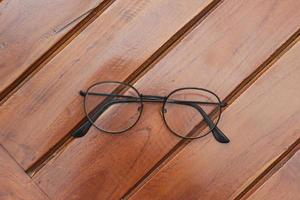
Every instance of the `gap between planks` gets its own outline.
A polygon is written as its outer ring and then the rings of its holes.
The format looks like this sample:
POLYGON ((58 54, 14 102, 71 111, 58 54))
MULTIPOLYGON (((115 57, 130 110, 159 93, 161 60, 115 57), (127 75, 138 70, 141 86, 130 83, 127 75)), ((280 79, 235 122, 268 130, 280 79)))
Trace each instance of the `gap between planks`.
MULTIPOLYGON (((170 51, 187 35, 196 27, 212 12, 224 1, 222 0, 214 0, 193 18, 188 22, 179 30, 168 40, 156 51, 147 59, 132 73, 123 81, 128 83, 133 84, 141 77, 154 67, 155 64, 160 60, 170 51)), ((44 155, 36 162, 25 171, 30 177, 32 177, 40 170, 51 160, 60 155, 68 145, 74 139, 69 135, 71 133, 83 124, 86 119, 84 118, 72 129, 69 134, 68 134, 63 138, 55 145, 44 155)))
POLYGON ((12 83, 7 87, 4 90, 0 95, 0 106, 11 96, 19 89, 29 80, 53 58, 67 46, 74 39, 85 29, 111 5, 116 0, 105 0, 94 8, 91 9, 82 14, 71 21, 66 25, 55 31, 59 32, 63 30, 72 24, 81 19, 82 19, 78 24, 67 33, 57 42, 51 47, 40 57, 31 65, 12 83))
POLYGON ((233 198, 236 200, 245 200, 249 197, 266 182, 284 166, 295 154, 296 152, 300 150, 300 138, 297 139, 291 146, 276 159, 265 169, 261 173, 258 177, 257 177, 242 191, 240 193, 237 197, 233 198))
MULTIPOLYGON (((21 169, 23 169, 22 167, 9 152, 1 143, 0 146, 0 151, 1 149, 5 152, 3 153, 6 153, 14 163, 16 165, 21 169)), ((50 198, 47 193, 40 188, 37 184, 36 182, 32 181, 30 183, 36 186, 43 195, 46 195, 44 196, 48 199, 50 199, 50 198)), ((0 2, 1 4, 1 0, 0 2)))
MULTIPOLYGON (((269 70, 274 63, 280 58, 293 46, 300 40, 300 28, 296 32, 277 49, 260 65, 229 94, 229 95, 223 100, 229 104, 226 108, 222 109, 225 110, 244 92, 260 77, 268 70, 269 70)), ((149 170, 141 179, 136 182, 136 184, 127 191, 122 198, 124 200, 129 198, 143 186, 147 182, 154 176, 171 160, 192 141, 189 140, 182 140, 174 146, 168 153, 149 170)), ((245 193, 251 189, 254 185, 249 184, 246 189, 241 193, 245 193)), ((289 148, 282 154, 285 156, 290 152, 289 148)), ((298 139, 294 145, 296 145, 299 143, 298 139)), ((277 158, 280 160, 274 162, 278 163, 281 159, 277 158)))

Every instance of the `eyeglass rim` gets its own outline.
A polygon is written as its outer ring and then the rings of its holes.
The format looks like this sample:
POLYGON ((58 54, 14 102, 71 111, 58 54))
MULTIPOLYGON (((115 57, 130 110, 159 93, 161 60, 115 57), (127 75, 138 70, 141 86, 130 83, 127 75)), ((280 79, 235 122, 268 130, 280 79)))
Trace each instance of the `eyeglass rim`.
POLYGON ((140 101, 139 100, 140 106, 139 115, 136 121, 129 127, 121 131, 109 131, 101 128, 96 125, 90 117, 88 113, 86 108, 87 106, 87 94, 84 98, 84 111, 86 116, 88 120, 92 125, 93 126, 100 131, 111 134, 120 134, 125 132, 129 130, 135 126, 138 122, 142 114, 144 104, 143 106, 141 95, 137 89, 129 83, 116 81, 102 81, 92 84, 91 87, 90 85, 86 91, 88 94, 89 90, 90 90, 97 85, 111 83, 113 83, 127 86, 131 88, 136 92, 140 101))
MULTIPOLYGON (((217 94, 209 90, 204 88, 192 87, 182 87, 184 88, 179 88, 174 90, 166 96, 166 98, 164 101, 162 108, 162 112, 163 120, 167 128, 174 134, 179 137, 183 139, 198 139, 206 136, 214 130, 217 126, 220 120, 222 111, 221 106, 221 101, 217 94), (165 107, 167 104, 167 102, 170 97, 170 96, 179 91, 181 91, 182 90, 201 90, 209 93, 216 97, 216 98, 218 102, 218 113, 216 122, 214 122, 214 124, 213 128, 212 128, 204 134, 200 134, 202 135, 196 137, 188 136, 182 136, 182 135, 177 133, 168 125, 165 114, 164 109, 165 111, 165 107)), ((189 134, 188 132, 187 134, 189 134)))

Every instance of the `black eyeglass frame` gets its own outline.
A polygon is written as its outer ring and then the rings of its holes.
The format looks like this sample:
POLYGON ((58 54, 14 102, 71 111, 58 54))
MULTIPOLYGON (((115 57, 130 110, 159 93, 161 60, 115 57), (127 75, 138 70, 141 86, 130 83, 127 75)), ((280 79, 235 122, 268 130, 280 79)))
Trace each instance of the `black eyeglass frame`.
MULTIPOLYGON (((88 120, 78 129, 74 132, 72 134, 73 137, 81 137, 85 135, 91 126, 93 126, 100 131, 107 133, 114 134, 118 134, 123 133, 129 130, 135 126, 138 122, 141 117, 144 105, 144 102, 158 102, 163 103, 161 111, 163 120, 167 128, 175 135, 183 139, 196 139, 201 138, 207 135, 211 132, 217 141, 221 143, 226 143, 231 142, 226 136, 217 126, 218 122, 219 123, 222 111, 222 107, 226 107, 227 103, 221 101, 219 97, 213 92, 207 89, 203 88, 191 87, 187 87, 179 88, 173 91, 166 96, 146 95, 141 94, 135 87, 130 84, 124 82, 114 81, 102 81, 104 82, 99 82, 92 85, 85 92, 80 90, 80 95, 84 97, 84 111, 88 120), (90 113, 86 110, 87 104, 87 95, 97 95, 111 97, 117 97, 128 98, 125 100, 120 100, 120 99, 109 102, 112 105, 116 103, 140 103, 139 115, 135 123, 134 123, 129 127, 121 131, 110 131, 102 129, 96 125, 94 123, 93 117, 90 117, 90 113), (189 136, 183 136, 175 132, 168 124, 165 115, 165 108, 168 103, 173 103, 186 105, 191 106, 198 110, 207 124, 210 130, 205 133, 195 137, 189 136), (216 98, 218 102, 208 102, 190 101, 186 101, 176 100, 168 101, 171 95, 182 90, 198 90, 206 92, 211 94, 216 98), (137 97, 116 94, 98 93, 89 92, 92 88, 98 85, 107 84, 118 84, 129 87, 135 91, 137 95, 137 97), (210 117, 198 104, 212 104, 217 105, 217 111, 218 113, 216 122, 213 122, 210 117)), ((102 102, 99 108, 95 108, 101 111, 95 116, 96 120, 110 105, 104 103, 105 109, 103 110, 102 102)), ((108 101, 106 98, 104 101, 108 101)))

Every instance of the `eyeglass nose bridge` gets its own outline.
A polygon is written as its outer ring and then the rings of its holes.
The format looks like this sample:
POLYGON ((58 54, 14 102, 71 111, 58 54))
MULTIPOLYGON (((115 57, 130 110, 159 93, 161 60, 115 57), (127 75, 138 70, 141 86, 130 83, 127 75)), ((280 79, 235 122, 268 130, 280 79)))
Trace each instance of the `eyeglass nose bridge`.
MULTIPOLYGON (((168 97, 166 96, 160 96, 148 95, 140 94, 140 96, 142 100, 142 102, 152 102, 163 103, 163 105, 166 101, 168 97)), ((162 115, 168 111, 163 107, 165 106, 163 106, 160 111, 161 116, 164 116, 162 115)))
POLYGON ((143 102, 165 102, 167 98, 166 96, 162 96, 148 95, 140 94, 140 96, 143 102))

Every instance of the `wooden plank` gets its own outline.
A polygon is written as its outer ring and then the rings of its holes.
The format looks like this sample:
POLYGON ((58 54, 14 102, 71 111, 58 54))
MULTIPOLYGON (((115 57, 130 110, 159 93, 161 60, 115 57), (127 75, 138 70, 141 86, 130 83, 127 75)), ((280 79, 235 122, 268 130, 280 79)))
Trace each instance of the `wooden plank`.
POLYGON ((281 200, 283 199, 288 200, 298 200, 300 197, 300 161, 300 152, 298 152, 275 174, 270 178, 254 193, 247 199, 252 200, 259 200, 264 199, 281 200))
POLYGON ((6 89, 22 74, 53 45, 86 16, 85 13, 99 4, 103 0, 76 0, 72 1, 58 0, 47 0, 43 1, 35 0, 26 1, 14 0, 5 0, 0 3, 0 25, 0 59, 0 94, 6 89))
MULTIPOLYGON (((175 88, 183 86, 195 86, 208 88, 217 93, 223 99, 262 63, 299 27, 299 13, 295 12, 300 7, 299 3, 293 5, 292 1, 282 1, 278 2, 268 1, 226 1, 212 13, 196 28, 134 85, 144 94, 150 94, 165 95, 175 88)), ((93 196, 103 199, 118 199, 131 187, 180 140, 169 132, 164 125, 159 114, 161 105, 149 105, 145 109, 141 119, 134 129, 118 136, 113 136, 99 132, 92 128, 84 138, 74 140, 63 149, 58 156, 51 161, 34 176, 34 180, 51 196, 56 196, 63 199, 72 195, 77 198, 93 196), (59 190, 66 187, 64 191, 59 190)), ((224 145, 216 144, 221 149, 228 148, 224 145)), ((207 142, 211 136, 198 142, 207 142)))
POLYGON ((108 8, 70 44, 43 68, 19 90, 0 107, 0 141, 21 165, 26 169, 35 162, 67 134, 77 124, 85 117, 82 108, 82 97, 77 94, 79 90, 87 87, 92 83, 103 80, 124 80, 143 63, 170 38, 188 22, 196 16, 213 1, 209 0, 189 0, 184 3, 179 0, 158 1, 138 0, 116 1, 108 8), (17 121, 18 126, 14 125, 17 121))
POLYGON ((0 200, 17 199, 37 199, 35 200, 44 199, 48 199, 46 195, 41 191, 22 169, 6 152, 0 144, 0 200))
POLYGON ((218 144, 210 138, 206 140, 192 142, 178 154, 168 163, 135 194, 132 199, 162 199, 167 196, 170 199, 232 199, 235 197, 291 145, 300 137, 299 127, 300 111, 299 91, 300 89, 300 43, 298 43, 289 51, 265 74, 258 80, 229 107, 224 113, 220 127, 230 137, 232 142, 226 146, 218 144))

